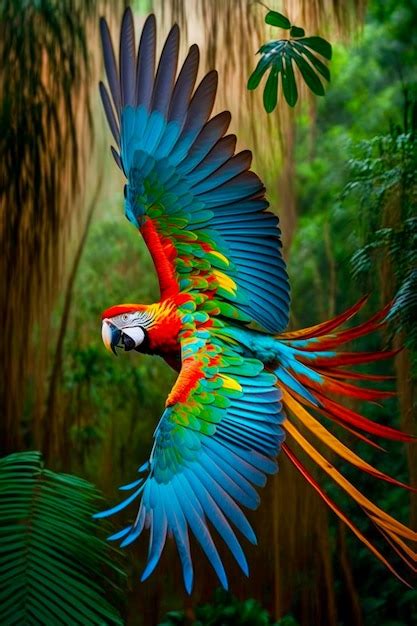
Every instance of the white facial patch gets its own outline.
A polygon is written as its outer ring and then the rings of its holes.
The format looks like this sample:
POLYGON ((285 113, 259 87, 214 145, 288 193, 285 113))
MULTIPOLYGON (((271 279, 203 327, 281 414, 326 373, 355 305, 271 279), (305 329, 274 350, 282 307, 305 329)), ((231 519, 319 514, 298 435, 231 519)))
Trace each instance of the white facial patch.
POLYGON ((136 347, 140 345, 143 341, 145 337, 145 334, 142 328, 141 328, 137 326, 135 327, 125 328, 123 329, 123 333, 132 339, 135 343, 136 347))

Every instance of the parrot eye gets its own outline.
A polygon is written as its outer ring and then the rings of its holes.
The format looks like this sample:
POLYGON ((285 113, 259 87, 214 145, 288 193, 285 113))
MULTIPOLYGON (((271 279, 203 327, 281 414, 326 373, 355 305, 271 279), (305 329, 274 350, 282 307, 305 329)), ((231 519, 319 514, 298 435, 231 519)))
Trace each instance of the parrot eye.
POLYGON ((123 314, 122 318, 124 322, 128 321, 129 317, 129 315, 127 314, 123 314))

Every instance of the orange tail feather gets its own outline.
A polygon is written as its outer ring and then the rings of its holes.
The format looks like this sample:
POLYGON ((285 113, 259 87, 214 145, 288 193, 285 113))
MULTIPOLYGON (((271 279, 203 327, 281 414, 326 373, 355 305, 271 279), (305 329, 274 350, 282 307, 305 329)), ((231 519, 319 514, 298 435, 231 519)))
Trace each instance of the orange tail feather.
POLYGON ((350 408, 343 406, 334 396, 374 402, 396 394, 390 391, 359 386, 345 381, 381 381, 392 377, 360 373, 340 368, 394 357, 397 351, 386 351, 378 353, 354 352, 338 352, 334 350, 345 343, 381 328, 389 309, 389 305, 365 322, 347 330, 337 330, 339 326, 355 315, 364 304, 364 298, 346 312, 329 321, 301 331, 285 333, 277 338, 283 345, 286 377, 277 369, 277 373, 287 417, 283 425, 289 437, 282 449, 290 460, 334 512, 393 574, 408 585, 406 581, 370 539, 366 537, 324 490, 296 455, 293 449, 294 443, 358 505, 372 522, 404 564, 412 571, 417 572, 417 552, 410 544, 417 542, 417 533, 378 507, 348 480, 343 475, 325 456, 319 452, 307 437, 312 436, 330 451, 360 470, 392 485, 416 492, 417 489, 379 470, 359 456, 323 425, 316 415, 331 420, 371 445, 384 450, 366 435, 372 435, 409 443, 417 441, 414 436, 402 432, 390 426, 376 423, 350 408))

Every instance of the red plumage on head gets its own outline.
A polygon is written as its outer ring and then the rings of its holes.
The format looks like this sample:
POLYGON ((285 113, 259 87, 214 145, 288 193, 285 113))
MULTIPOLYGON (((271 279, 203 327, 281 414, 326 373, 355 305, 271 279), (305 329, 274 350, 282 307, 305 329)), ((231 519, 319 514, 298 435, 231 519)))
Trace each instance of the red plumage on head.
POLYGON ((145 310, 145 306, 136 304, 118 304, 120 305, 115 305, 105 310, 102 314, 101 319, 111 318, 125 313, 129 313, 137 311, 141 311, 145 310))

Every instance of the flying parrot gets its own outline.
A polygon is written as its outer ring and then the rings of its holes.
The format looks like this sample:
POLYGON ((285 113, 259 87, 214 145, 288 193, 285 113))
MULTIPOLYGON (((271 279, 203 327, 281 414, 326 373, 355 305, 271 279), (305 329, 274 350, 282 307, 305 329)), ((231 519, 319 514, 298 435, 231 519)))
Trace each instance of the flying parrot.
POLYGON ((178 72, 179 30, 176 24, 170 31, 156 67, 156 23, 153 14, 146 19, 137 52, 132 11, 127 8, 122 19, 118 64, 105 19, 100 24, 108 89, 100 82, 100 92, 105 113, 116 147, 110 150, 127 180, 124 190, 126 217, 141 234, 151 254, 159 280, 160 300, 152 304, 120 304, 109 308, 102 314, 102 336, 105 346, 114 353, 118 347, 162 357, 178 374, 156 429, 149 461, 139 468, 137 480, 121 488, 130 492, 127 498, 112 509, 98 513, 97 517, 109 516, 136 502, 135 517, 130 525, 110 537, 125 546, 136 540, 145 529, 149 529, 149 554, 142 581, 156 568, 168 536, 174 538, 181 562, 185 587, 190 594, 193 584, 193 566, 189 536, 193 533, 225 589, 229 582, 211 532, 215 529, 247 576, 249 568, 237 532, 254 544, 257 538, 243 510, 259 506, 258 488, 264 486, 268 475, 277 471, 276 455, 283 452, 340 519, 394 573, 401 576, 376 545, 346 516, 301 462, 299 452, 307 456, 359 505, 405 563, 414 569, 417 556, 408 543, 417 540, 417 534, 378 507, 340 473, 314 445, 318 442, 344 461, 390 484, 412 488, 368 464, 327 428, 329 420, 372 445, 369 434, 403 442, 412 441, 412 437, 389 426, 371 421, 351 407, 351 399, 377 401, 393 393, 356 383, 376 381, 380 377, 353 371, 349 367, 392 357, 394 352, 365 353, 342 350, 342 346, 383 326, 388 307, 360 325, 341 329, 364 305, 364 299, 334 319, 303 330, 287 331, 290 301, 288 276, 282 253, 278 218, 269 210, 262 181, 251 169, 251 151, 235 152, 236 136, 226 133, 232 117, 226 110, 212 117, 217 85, 217 71, 210 71, 195 88, 199 62, 199 48, 193 44, 178 72))

